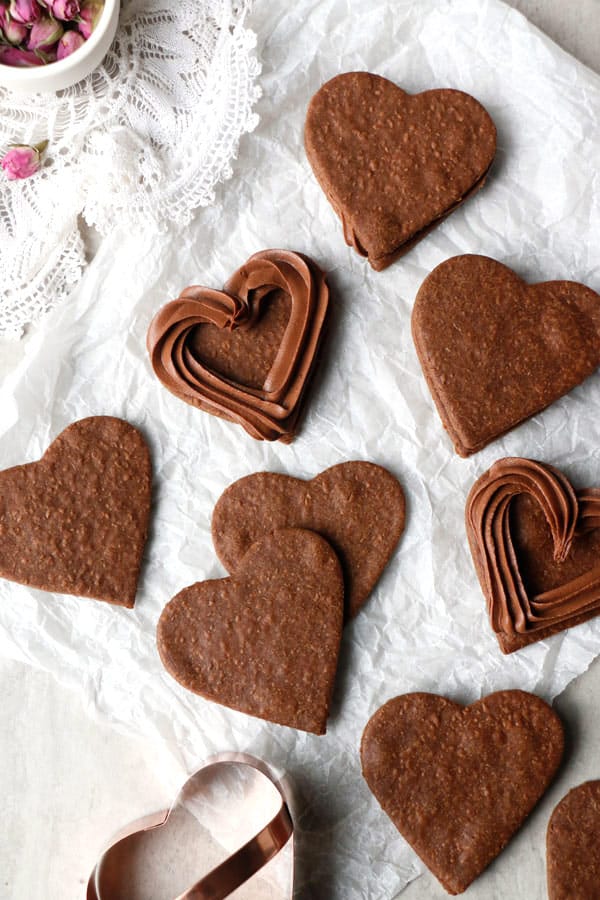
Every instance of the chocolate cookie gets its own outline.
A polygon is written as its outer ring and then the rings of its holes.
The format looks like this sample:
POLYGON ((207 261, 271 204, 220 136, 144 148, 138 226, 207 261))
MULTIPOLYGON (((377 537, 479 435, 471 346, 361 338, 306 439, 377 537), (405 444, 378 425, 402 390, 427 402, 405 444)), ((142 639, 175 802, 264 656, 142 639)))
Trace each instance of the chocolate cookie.
POLYGON ((415 302, 412 317, 413 338, 425 377, 443 423, 459 455, 466 456, 476 452, 526 419, 541 411, 592 374, 600 363, 600 296, 582 284, 566 281, 554 281, 528 285, 506 266, 484 256, 466 255, 451 258, 435 268, 422 284, 415 302))
POLYGON ((547 868, 549 900, 598 900, 600 894, 600 781, 590 781, 571 790, 556 807, 550 819, 547 832, 547 868))
POLYGON ((151 495, 151 466, 147 447, 140 433, 128 423, 117 418, 98 416, 77 421, 61 432, 38 462, 21 465, 0 472, 0 576, 43 590, 94 598, 129 607, 134 605, 141 560, 147 534, 151 495))
POLYGON ((591 618, 600 612, 600 489, 590 488, 575 491, 565 476, 552 466, 526 459, 506 458, 496 462, 474 485, 469 494, 466 507, 466 528, 475 566, 488 606, 491 623, 503 652, 509 653, 591 618))
POLYGON ((325 540, 310 531, 287 529, 265 537, 251 546, 233 577, 196 583, 184 589, 168 603, 158 622, 158 650, 165 668, 186 688, 208 699, 232 708, 276 723, 319 734, 324 734, 337 665, 343 618, 343 580, 338 558, 325 540))
POLYGON ((340 75, 325 83, 310 101, 305 126, 305 145, 308 159, 317 179, 343 224, 345 240, 377 270, 383 269, 408 250, 483 185, 496 150, 496 128, 486 110, 472 96, 450 88, 410 95, 385 78, 366 72, 353 72, 340 75))
POLYGON ((286 250, 266 250, 251 257, 229 280, 222 291, 196 286, 186 288, 178 299, 165 305, 153 318, 147 336, 147 345, 154 371, 163 384, 177 397, 209 413, 239 424, 255 439, 288 442, 293 439, 323 334, 329 301, 329 292, 324 273, 307 257, 286 250))
POLYGON ((549 786, 561 760, 564 740, 562 724, 552 708, 533 694, 513 690, 494 693, 466 708, 437 695, 421 693, 406 694, 388 702, 370 719, 363 734, 361 749, 363 774, 370 788, 392 822, 450 894, 462 893, 502 850, 549 786))
POLYGON ((273 473, 263 472, 244 477, 228 487, 217 503, 212 517, 212 535, 217 554, 228 571, 235 572, 251 544, 262 536, 284 527, 301 527, 317 532, 329 542, 338 555, 344 572, 346 618, 353 617, 370 594, 387 563, 404 529, 405 519, 405 500, 401 485, 386 469, 368 462, 354 461, 333 466, 309 481, 273 473))

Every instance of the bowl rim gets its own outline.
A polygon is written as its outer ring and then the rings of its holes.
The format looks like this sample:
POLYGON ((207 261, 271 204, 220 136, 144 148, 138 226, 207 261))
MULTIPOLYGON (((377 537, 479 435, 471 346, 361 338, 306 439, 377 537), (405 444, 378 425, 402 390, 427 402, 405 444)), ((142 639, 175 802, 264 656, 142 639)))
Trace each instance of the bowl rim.
POLYGON ((120 0, 104 0, 104 6, 98 24, 87 41, 73 53, 64 59, 55 61, 34 67, 28 67, 12 66, 0 63, 0 83, 7 85, 9 81, 17 81, 21 83, 36 84, 42 84, 47 77, 53 77, 68 73, 82 64, 94 50, 102 40, 116 11, 118 12, 120 5, 120 0))

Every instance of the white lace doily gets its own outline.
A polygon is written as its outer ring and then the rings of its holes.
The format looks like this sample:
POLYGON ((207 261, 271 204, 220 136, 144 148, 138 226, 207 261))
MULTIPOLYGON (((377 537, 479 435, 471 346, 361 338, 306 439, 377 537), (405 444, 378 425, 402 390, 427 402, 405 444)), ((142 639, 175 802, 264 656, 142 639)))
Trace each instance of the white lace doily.
POLYGON ((251 0, 123 0, 118 34, 102 66, 85 80, 60 94, 17 95, 0 88, 0 151, 12 143, 32 144, 48 138, 49 144, 42 171, 28 180, 11 182, 0 177, 0 337, 15 336, 68 294, 80 277, 86 259, 78 222, 79 215, 105 235, 118 221, 134 228, 139 220, 186 225, 197 207, 212 203, 217 183, 231 177, 231 165, 242 134, 255 128, 258 118, 251 110, 261 91, 255 83, 260 67, 253 53, 257 37, 243 25, 251 0))

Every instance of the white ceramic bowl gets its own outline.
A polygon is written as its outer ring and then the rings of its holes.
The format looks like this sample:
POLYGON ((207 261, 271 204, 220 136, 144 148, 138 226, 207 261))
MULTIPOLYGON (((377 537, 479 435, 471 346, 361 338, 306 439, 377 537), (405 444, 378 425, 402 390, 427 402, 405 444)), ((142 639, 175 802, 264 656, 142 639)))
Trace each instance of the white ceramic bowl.
POLYGON ((103 11, 97 25, 89 39, 77 50, 65 59, 39 66, 29 68, 23 67, 16 67, 0 64, 0 85, 15 91, 31 93, 43 91, 58 91, 73 85, 88 75, 101 63, 113 40, 117 29, 120 7, 120 0, 105 0, 103 11))

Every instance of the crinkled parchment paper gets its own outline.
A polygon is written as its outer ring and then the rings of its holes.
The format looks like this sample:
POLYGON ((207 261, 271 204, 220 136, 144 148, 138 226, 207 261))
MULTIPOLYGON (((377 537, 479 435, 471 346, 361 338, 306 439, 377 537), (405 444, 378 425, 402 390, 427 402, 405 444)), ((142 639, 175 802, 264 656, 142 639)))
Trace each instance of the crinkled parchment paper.
POLYGON ((436 691, 465 703, 497 688, 521 687, 552 699, 600 653, 600 618, 506 658, 497 649, 470 557, 463 524, 465 498, 472 483, 496 459, 505 455, 529 456, 557 464, 577 485, 600 484, 600 375, 596 375, 545 412, 469 460, 458 459, 445 436, 422 377, 410 334, 410 312, 419 283, 434 266, 452 255, 471 251, 497 257, 528 280, 576 279, 600 291, 600 79, 559 49, 516 13, 495 0, 395 0, 304 0, 298 3, 258 3, 248 24, 258 32, 263 70, 259 128, 243 139, 233 178, 183 234, 118 233, 105 240, 73 298, 49 316, 1 397, 0 466, 37 459, 55 436, 73 420, 96 413, 121 416, 142 429, 151 446, 155 475, 152 526, 135 611, 41 592, 0 581, 0 652, 51 670, 66 684, 80 686, 92 707, 120 725, 177 746, 182 767, 190 770, 209 753, 226 749, 247 750, 288 771, 300 792, 298 894, 317 898, 391 898, 420 871, 420 864, 379 808, 360 777, 359 742, 367 718, 386 700, 408 690, 436 691), (333 708, 326 737, 308 736, 224 709, 186 692, 162 670, 153 637, 160 612, 171 596, 191 582, 224 575, 210 541, 210 511, 223 490, 238 477, 265 469, 307 478, 340 461, 361 458, 384 464, 402 480, 408 496, 408 526, 400 546, 369 602, 345 632, 333 708), (367 69, 386 75, 412 93, 434 87, 457 87, 475 95, 498 124, 499 150, 488 185, 405 257, 380 274, 344 245, 340 224, 311 173, 303 149, 302 130, 307 101, 326 78, 351 69, 367 69), (300 435, 291 446, 255 442, 241 429, 193 409, 171 396, 151 373, 144 336, 153 313, 190 282, 219 286, 253 251, 282 246, 312 255, 331 275, 333 325, 300 435))

